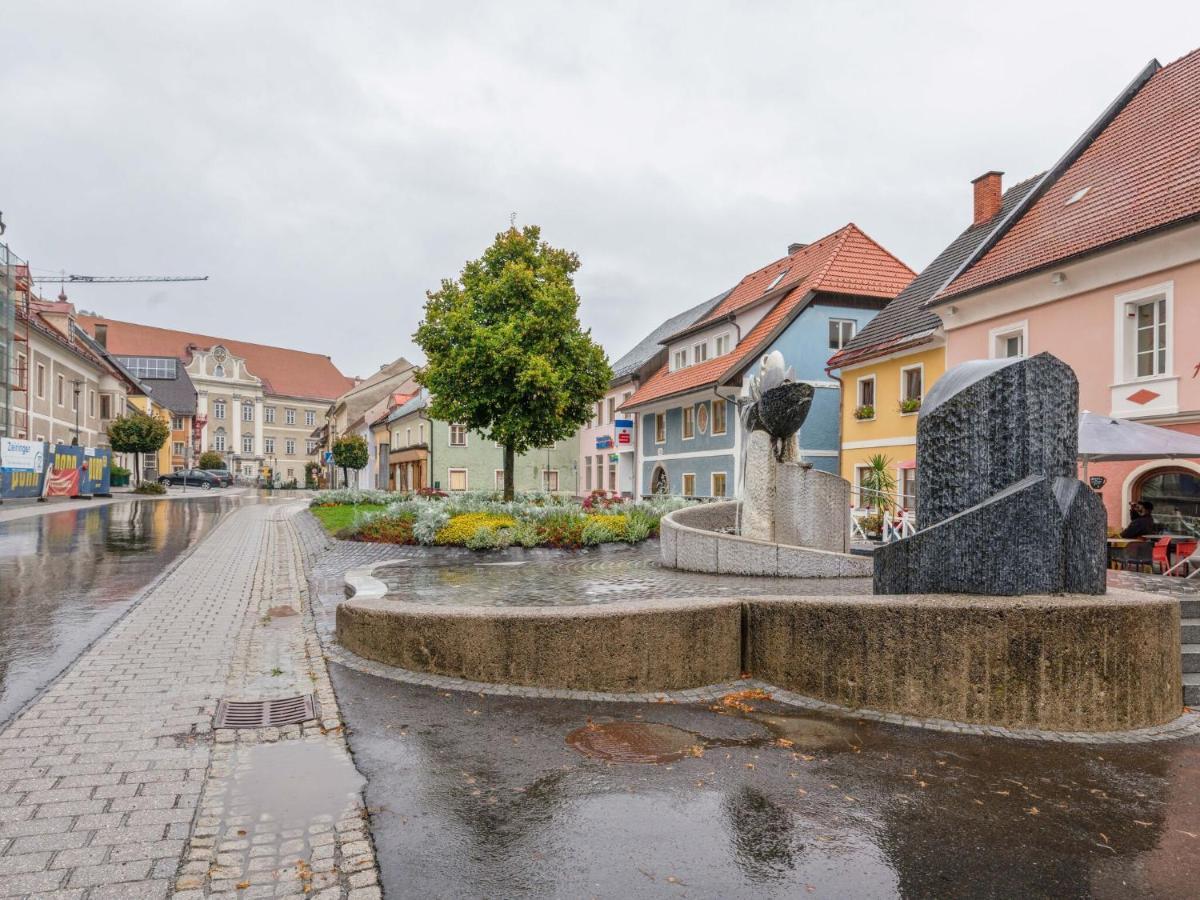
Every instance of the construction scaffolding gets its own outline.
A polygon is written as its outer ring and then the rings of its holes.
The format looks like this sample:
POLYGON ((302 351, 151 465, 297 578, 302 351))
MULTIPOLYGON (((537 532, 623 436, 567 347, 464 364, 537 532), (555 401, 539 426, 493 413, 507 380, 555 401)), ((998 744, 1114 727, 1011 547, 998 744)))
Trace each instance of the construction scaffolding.
POLYGON ((30 282, 28 264, 14 254, 6 244, 0 242, 0 437, 27 438, 29 400, 26 368, 21 361, 28 357, 29 336, 28 313, 30 282))

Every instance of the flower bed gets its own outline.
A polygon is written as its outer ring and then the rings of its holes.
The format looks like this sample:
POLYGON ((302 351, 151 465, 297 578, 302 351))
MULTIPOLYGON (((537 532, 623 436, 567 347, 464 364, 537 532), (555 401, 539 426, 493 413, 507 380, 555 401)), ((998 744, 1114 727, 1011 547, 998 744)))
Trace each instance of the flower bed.
POLYGON ((342 539, 381 543, 461 546, 477 550, 501 549, 511 546, 573 549, 613 542, 636 543, 656 535, 662 515, 692 503, 676 498, 596 504, 542 494, 524 494, 507 503, 494 494, 468 493, 446 497, 394 494, 378 491, 342 490, 321 492, 312 500, 311 511, 331 533, 342 539))

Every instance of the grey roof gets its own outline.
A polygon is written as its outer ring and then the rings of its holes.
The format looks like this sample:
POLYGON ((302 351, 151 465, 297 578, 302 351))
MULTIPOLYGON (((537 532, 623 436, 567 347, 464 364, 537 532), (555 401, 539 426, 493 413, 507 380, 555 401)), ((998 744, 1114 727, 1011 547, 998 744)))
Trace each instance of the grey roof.
MULTIPOLYGON (((994 217, 987 222, 968 227, 948 246, 838 353, 829 362, 829 367, 834 368, 873 356, 891 346, 900 346, 908 338, 914 338, 939 327, 941 319, 927 308, 926 303, 958 268, 990 234, 998 220, 994 217)), ((1040 180, 1038 175, 1017 184, 1005 191, 999 216, 1005 215, 1017 205, 1040 180)))
POLYGON ((706 315, 728 296, 730 289, 667 320, 645 337, 633 348, 612 365, 614 384, 635 375, 642 368, 654 360, 655 356, 663 351, 662 341, 676 332, 693 324, 706 315))
POLYGON ((423 388, 418 394, 398 407, 387 416, 387 422, 390 423, 410 414, 426 408, 429 401, 429 393, 423 388))
POLYGON ((141 378, 142 383, 150 388, 150 396, 154 401, 177 415, 189 416, 196 414, 197 400, 195 386, 181 363, 176 366, 177 377, 173 379, 141 378))

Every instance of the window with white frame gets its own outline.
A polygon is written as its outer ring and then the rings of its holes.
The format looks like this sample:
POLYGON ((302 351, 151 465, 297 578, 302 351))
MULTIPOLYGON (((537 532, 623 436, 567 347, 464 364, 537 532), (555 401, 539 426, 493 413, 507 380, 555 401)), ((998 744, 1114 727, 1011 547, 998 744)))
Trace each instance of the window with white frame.
POLYGON ((213 418, 217 420, 224 420, 226 417, 226 404, 224 400, 215 400, 213 407, 213 418))
MULTIPOLYGON (((405 430, 405 442, 404 446, 412 446, 412 430, 411 426, 407 426, 405 430)), ((398 431, 397 434, 398 437, 398 431)))
POLYGON ((316 439, 306 439, 306 451, 307 455, 312 455, 317 452, 318 443, 316 439))
POLYGON ((659 413, 654 416, 655 422, 655 443, 665 443, 665 435, 666 431, 665 422, 665 414, 659 413))
POLYGON ((177 415, 171 417, 171 426, 172 430, 178 431, 183 429, 183 421, 182 417, 177 415))
POLYGON ((712 408, 712 413, 711 434, 715 436, 726 434, 727 428, 727 408, 725 399, 718 399, 713 401, 712 408))
POLYGON ((268 454, 275 454, 275 437, 264 437, 264 452, 268 454))
POLYGON ((285 439, 285 451, 286 455, 295 455, 296 451, 296 443, 295 439, 285 439))
POLYGON ((596 401, 596 412, 593 423, 593 427, 599 427, 604 424, 604 409, 602 401, 596 401))
POLYGON ((720 472, 711 474, 711 497, 726 497, 727 478, 726 473, 720 472))
POLYGON ((1131 310, 1135 336, 1132 349, 1135 355, 1134 374, 1139 378, 1159 376, 1167 373, 1167 302, 1165 297, 1157 297, 1129 305, 1131 310))
POLYGON ((425 444, 425 425, 423 422, 418 424, 418 444, 425 444))
POLYGON ((467 447, 467 430, 465 425, 461 424, 449 424, 449 445, 453 447, 467 447))
POLYGON ((46 370, 44 365, 40 363, 36 365, 36 388, 37 396, 40 400, 45 398, 46 380, 46 370))
POLYGON ((466 491, 468 486, 468 470, 465 468, 452 468, 448 470, 448 490, 456 492, 466 491))
POLYGON ((585 488, 589 493, 593 488, 592 461, 592 456, 589 455, 584 457, 584 464, 585 488))
POLYGON ((314 410, 305 410, 305 422, 306 426, 315 426, 316 422, 316 415, 314 410))
POLYGON ((911 466, 900 469, 899 487, 900 493, 900 503, 902 508, 915 512, 916 508, 916 469, 911 466))
POLYGON ((725 355, 731 351, 731 335, 727 333, 716 336, 714 343, 714 355, 718 357, 725 355))
POLYGON ((685 348, 675 351, 673 358, 673 370, 677 370, 685 368, 688 366, 688 352, 685 348))
POLYGON ((989 330, 989 348, 990 358, 999 359, 1024 357, 1027 353, 1028 328, 1027 321, 1022 321, 1005 325, 989 330))
POLYGON ((681 431, 682 438, 686 440, 694 438, 694 409, 690 405, 682 408, 681 431))
POLYGON ((285 408, 285 425, 296 425, 296 409, 285 408))
POLYGON ((94 418, 96 414, 96 395, 95 391, 89 390, 88 395, 88 416, 94 418))
POLYGON ((694 473, 684 473, 682 476, 682 483, 681 492, 683 496, 691 497, 696 496, 695 485, 695 481, 696 477, 694 473))
POLYGON ((830 349, 842 349, 854 336, 856 332, 856 321, 848 319, 835 319, 829 319, 828 334, 829 340, 828 344, 830 349))
POLYGON ((857 403, 856 416, 861 419, 867 419, 874 418, 876 377, 872 375, 857 379, 857 403))
POLYGON ((249 454, 253 453, 253 435, 242 435, 242 452, 245 454, 249 454))
POLYGON ((494 484, 494 489, 497 491, 502 491, 504 484, 504 468, 499 468, 494 470, 495 479, 494 484))
POLYGON ((65 406, 65 380, 63 374, 58 374, 56 378, 56 397, 58 406, 65 406))
POLYGON ((708 345, 706 341, 695 343, 692 349, 692 354, 694 363, 698 364, 707 360, 708 356, 708 345))
POLYGON ((616 412, 616 397, 609 397, 607 400, 607 418, 610 423, 614 420, 616 412))
POLYGON ((214 434, 213 441, 213 449, 219 452, 224 452, 226 449, 226 435, 223 428, 218 428, 214 434))
POLYGON ((542 490, 548 493, 553 493, 558 491, 559 479, 559 474, 558 470, 550 469, 543 469, 542 474, 542 490))
POLYGON ((173 450, 172 452, 174 456, 183 456, 185 452, 185 443, 177 441, 173 443, 173 450))
POLYGON ((254 418, 254 407, 252 403, 248 402, 243 402, 241 405, 241 419, 245 422, 253 422, 254 418))
POLYGON ((608 469, 608 487, 609 491, 615 493, 617 490, 617 468, 616 464, 610 462, 608 469))
POLYGON ((264 415, 265 423, 270 424, 274 424, 276 420, 276 408, 272 406, 264 408, 264 415))
MULTIPOLYGON (((923 397, 923 365, 918 364, 913 366, 905 367, 900 370, 900 398, 902 407, 912 407, 918 405, 923 397)), ((916 409, 904 409, 905 412, 912 412, 916 409)))

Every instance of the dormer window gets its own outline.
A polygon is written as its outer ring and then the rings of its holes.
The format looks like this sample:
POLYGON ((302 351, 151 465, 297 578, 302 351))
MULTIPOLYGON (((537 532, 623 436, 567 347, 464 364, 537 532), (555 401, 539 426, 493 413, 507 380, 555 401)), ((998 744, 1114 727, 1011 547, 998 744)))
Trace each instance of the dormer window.
POLYGON ((681 349, 674 352, 673 370, 677 370, 685 368, 688 366, 688 351, 685 349, 681 349))
POLYGON ((714 343, 714 355, 718 357, 725 355, 731 351, 731 335, 727 333, 716 337, 714 343))
POLYGON ((701 342, 693 346, 693 359, 695 364, 698 364, 707 360, 708 356, 708 347, 707 342, 701 342))

